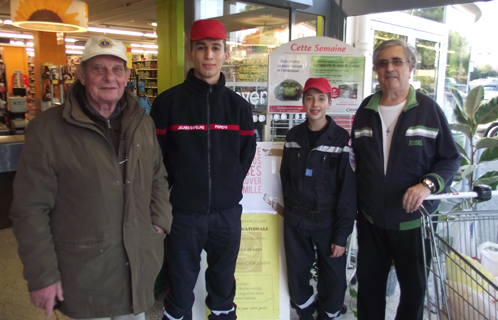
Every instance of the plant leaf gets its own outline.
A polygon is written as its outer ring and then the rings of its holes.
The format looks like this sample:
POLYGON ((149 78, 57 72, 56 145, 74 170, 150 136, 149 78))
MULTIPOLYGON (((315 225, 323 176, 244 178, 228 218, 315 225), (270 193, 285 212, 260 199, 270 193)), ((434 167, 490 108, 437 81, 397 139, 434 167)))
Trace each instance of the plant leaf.
POLYGON ((471 90, 467 96, 465 100, 464 107, 464 111, 469 120, 473 123, 475 123, 474 118, 476 112, 484 98, 484 90, 483 86, 477 86, 471 90))
POLYGON ((484 174, 480 176, 476 181, 475 179, 474 185, 477 185, 482 184, 490 186, 493 190, 496 190, 498 185, 498 171, 489 171, 484 174))
POLYGON ((452 87, 448 88, 452 94, 455 101, 455 103, 453 106, 453 112, 456 122, 462 124, 469 124, 469 122, 468 118, 465 114, 463 109, 464 105, 463 99, 459 91, 452 87))
POLYGON ((451 208, 450 211, 461 211, 464 209, 464 205, 466 208, 466 204, 465 206, 464 202, 459 202, 461 203, 458 203, 451 208))
POLYGON ((488 148, 493 148, 498 147, 498 137, 485 137, 483 138, 482 138, 477 142, 475 146, 477 149, 488 148))
POLYGON ((460 143, 456 142, 455 141, 456 146, 460 153, 462 157, 461 165, 459 166, 465 165, 469 163, 470 163, 470 161, 467 155, 467 154, 466 150, 462 147, 460 143))
POLYGON ((474 172, 476 166, 474 165, 469 165, 471 164, 465 166, 461 166, 458 171, 461 171, 461 175, 462 177, 466 177, 470 175, 470 174, 474 172))
POLYGON ((350 287, 349 292, 351 297, 357 299, 357 292, 354 288, 350 287))
POLYGON ((489 148, 484 151, 481 155, 480 160, 479 158, 479 163, 493 161, 498 159, 498 147, 494 147, 496 148, 489 148))
POLYGON ((452 123, 451 125, 450 123, 450 128, 453 130, 461 132, 467 135, 471 133, 472 129, 468 124, 460 123, 452 123))
POLYGON ((476 125, 490 123, 497 120, 498 118, 498 97, 495 97, 490 100, 481 104, 477 110, 475 116, 474 121, 476 125))
POLYGON ((463 98, 462 97, 460 91, 459 91, 454 87, 450 87, 448 88, 454 99, 456 104, 463 110, 464 104, 463 98))

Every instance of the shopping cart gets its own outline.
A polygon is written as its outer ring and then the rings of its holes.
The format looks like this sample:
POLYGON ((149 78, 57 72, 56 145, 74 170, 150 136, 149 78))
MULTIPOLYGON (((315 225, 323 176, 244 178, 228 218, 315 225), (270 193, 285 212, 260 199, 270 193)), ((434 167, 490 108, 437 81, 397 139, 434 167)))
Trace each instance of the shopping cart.
MULTIPOLYGON (((495 278, 474 262, 481 259, 478 252, 478 246, 487 241, 498 242, 498 211, 471 211, 429 215, 423 206, 422 209, 421 228, 424 238, 429 240, 432 260, 426 262, 426 276, 428 280, 426 303, 429 319, 473 320, 482 319, 498 320, 498 310, 497 306, 498 292, 498 281, 493 282, 495 278)), ((489 200, 492 196, 497 196, 498 192, 485 188, 470 192, 452 194, 432 195, 425 200, 473 198, 481 200, 489 200)))

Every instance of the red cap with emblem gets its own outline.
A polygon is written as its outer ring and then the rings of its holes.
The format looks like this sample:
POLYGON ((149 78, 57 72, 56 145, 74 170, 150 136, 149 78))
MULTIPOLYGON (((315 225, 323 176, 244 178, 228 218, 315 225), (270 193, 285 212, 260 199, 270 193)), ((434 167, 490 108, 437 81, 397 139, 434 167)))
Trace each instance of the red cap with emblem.
POLYGON ((314 88, 318 90, 323 93, 330 93, 332 96, 332 90, 331 86, 326 78, 309 78, 306 82, 304 88, 302 92, 304 93, 308 90, 312 88, 314 88))
POLYGON ((212 20, 198 20, 194 22, 191 28, 190 35, 190 40, 194 41, 206 38, 219 39, 226 40, 226 36, 225 29, 222 23, 217 20, 210 19, 212 20))

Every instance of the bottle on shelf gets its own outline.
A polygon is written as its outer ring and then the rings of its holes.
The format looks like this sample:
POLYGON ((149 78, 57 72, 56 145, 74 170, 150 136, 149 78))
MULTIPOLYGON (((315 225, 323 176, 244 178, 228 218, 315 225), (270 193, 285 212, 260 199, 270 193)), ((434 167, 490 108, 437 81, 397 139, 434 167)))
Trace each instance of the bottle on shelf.
POLYGON ((51 101, 51 95, 50 86, 48 84, 44 86, 46 87, 45 88, 42 98, 43 101, 51 101))

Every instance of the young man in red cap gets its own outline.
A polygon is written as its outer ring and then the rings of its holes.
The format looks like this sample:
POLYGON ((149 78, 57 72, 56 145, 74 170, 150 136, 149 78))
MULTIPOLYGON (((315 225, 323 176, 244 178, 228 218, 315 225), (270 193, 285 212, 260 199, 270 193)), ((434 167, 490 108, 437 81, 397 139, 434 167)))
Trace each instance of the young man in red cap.
POLYGON ((327 78, 311 78, 306 81, 303 91, 303 103, 307 116, 307 120, 289 131, 286 137, 280 172, 285 205, 284 214, 284 238, 287 266, 287 274, 292 307, 297 311, 300 320, 313 320, 313 314, 317 311, 320 320, 336 318, 346 311, 344 301, 346 286, 346 265, 345 248, 348 237, 352 232, 356 211, 356 186, 354 170, 354 157, 349 142, 349 133, 338 125, 325 113, 332 103, 331 96, 332 90, 327 78), (318 268, 317 297, 313 296, 313 288, 310 284, 310 272, 316 255, 318 268))
POLYGON ((211 311, 208 319, 236 319, 235 306, 233 302, 235 291, 234 271, 240 243, 242 207, 239 203, 242 198, 242 185, 255 153, 256 144, 250 104, 234 92, 225 87, 225 76, 220 72, 223 64, 229 57, 226 47, 226 34, 222 24, 215 20, 198 20, 192 26, 190 34, 191 48, 188 52, 188 58, 193 64, 184 82, 162 93, 154 100, 151 115, 155 122, 158 139, 162 150, 165 165, 168 169, 174 221, 170 235, 167 239, 167 253, 169 261, 169 288, 165 295, 164 320, 192 320, 191 310, 194 300, 193 291, 200 268, 200 255, 202 250, 206 250, 208 266, 205 274, 207 295, 206 304, 211 311))

